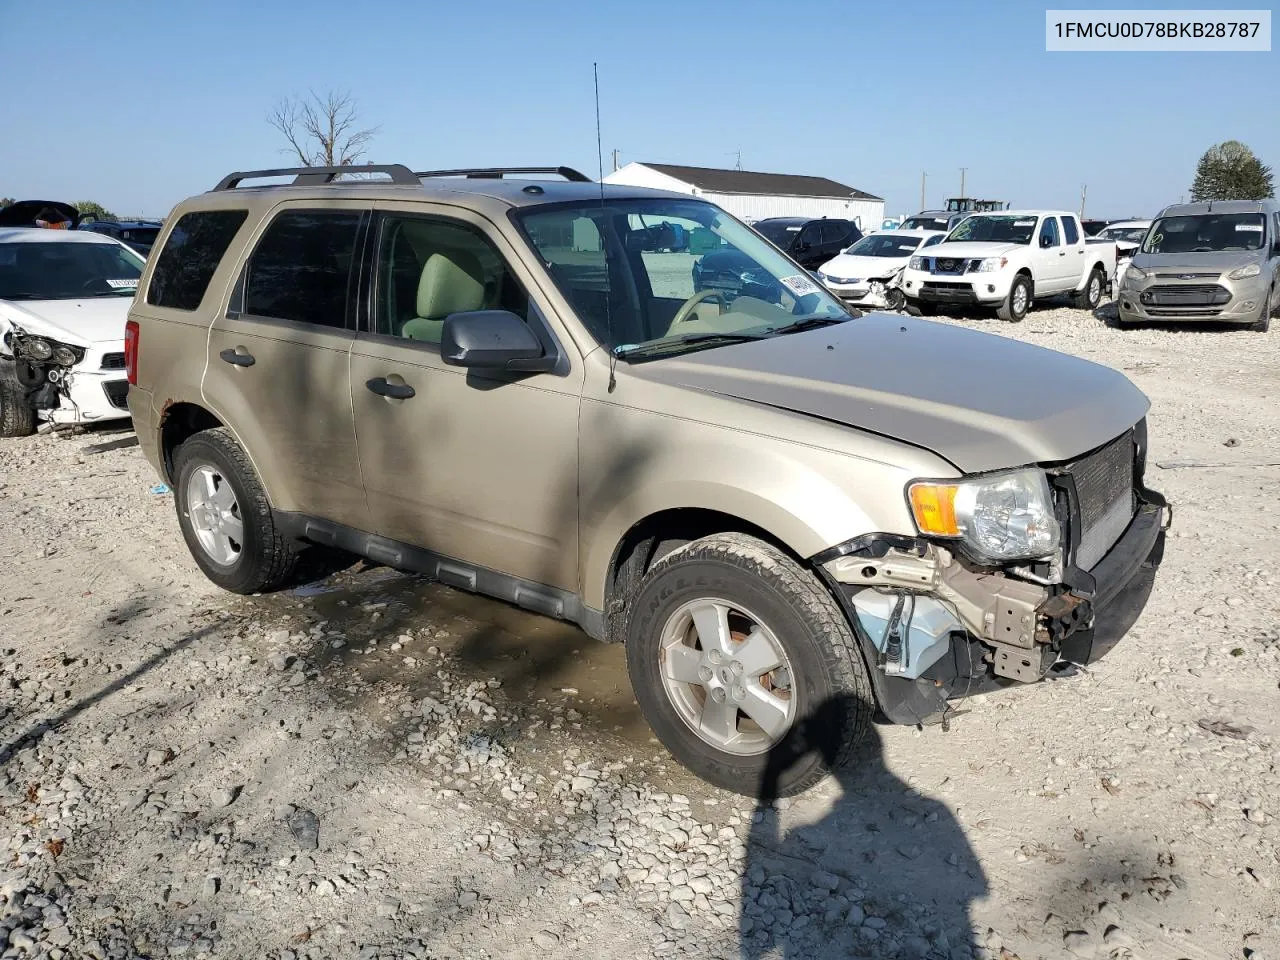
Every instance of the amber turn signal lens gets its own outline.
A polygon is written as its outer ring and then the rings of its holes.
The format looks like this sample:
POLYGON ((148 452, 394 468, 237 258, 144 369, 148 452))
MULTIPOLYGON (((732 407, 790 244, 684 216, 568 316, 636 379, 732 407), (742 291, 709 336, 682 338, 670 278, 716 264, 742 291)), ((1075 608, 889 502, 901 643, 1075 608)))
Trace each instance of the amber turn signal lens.
POLYGON ((917 526, 922 534, 937 536, 959 536, 960 532, 956 517, 955 502, 959 486, 951 484, 913 484, 909 490, 909 498, 917 526))

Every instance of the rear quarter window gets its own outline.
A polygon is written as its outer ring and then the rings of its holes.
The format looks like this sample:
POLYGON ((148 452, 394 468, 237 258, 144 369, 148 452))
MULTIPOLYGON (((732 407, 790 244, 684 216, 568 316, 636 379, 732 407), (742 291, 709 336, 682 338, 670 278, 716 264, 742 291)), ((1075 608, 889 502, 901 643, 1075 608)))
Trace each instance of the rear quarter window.
POLYGON ((1062 223, 1065 236, 1065 240, 1068 245, 1074 245, 1080 240, 1075 218, 1071 216, 1062 217, 1062 223))
POLYGON ((212 277, 233 239, 247 217, 247 210, 194 211, 183 215, 174 226, 156 261, 147 293, 147 303, 154 306, 191 311, 198 309, 212 277))

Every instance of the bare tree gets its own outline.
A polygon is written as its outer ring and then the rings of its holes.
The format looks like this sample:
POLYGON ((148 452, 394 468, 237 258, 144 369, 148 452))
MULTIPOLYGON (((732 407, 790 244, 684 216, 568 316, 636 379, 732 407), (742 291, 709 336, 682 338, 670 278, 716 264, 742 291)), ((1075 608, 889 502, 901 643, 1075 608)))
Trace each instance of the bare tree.
POLYGON ((359 164, 364 157, 372 138, 378 131, 377 127, 359 128, 356 103, 348 92, 330 90, 322 97, 312 90, 307 97, 285 97, 267 116, 268 123, 280 132, 287 142, 284 152, 295 154, 302 166, 342 166, 359 164))

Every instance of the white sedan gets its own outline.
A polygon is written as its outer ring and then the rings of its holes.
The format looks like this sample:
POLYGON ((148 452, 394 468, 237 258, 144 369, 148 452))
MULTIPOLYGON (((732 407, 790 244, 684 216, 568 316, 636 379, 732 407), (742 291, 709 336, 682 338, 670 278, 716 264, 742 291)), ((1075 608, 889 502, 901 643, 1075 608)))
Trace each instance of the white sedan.
POLYGON ((817 272, 824 285, 843 301, 854 306, 896 310, 905 306, 905 297, 896 282, 912 256, 920 249, 939 243, 946 235, 945 231, 914 229, 873 230, 839 255, 823 264, 817 272))
POLYGON ((126 318, 144 265, 143 259, 121 242, 98 233, 30 228, 0 229, 0 437, 32 434, 41 419, 61 426, 128 418, 124 339, 126 318))
POLYGON ((1151 224, 1152 220, 1129 220, 1110 223, 1095 235, 1099 238, 1113 240, 1117 243, 1117 267, 1114 287, 1118 291, 1125 272, 1133 256, 1140 247, 1151 224))

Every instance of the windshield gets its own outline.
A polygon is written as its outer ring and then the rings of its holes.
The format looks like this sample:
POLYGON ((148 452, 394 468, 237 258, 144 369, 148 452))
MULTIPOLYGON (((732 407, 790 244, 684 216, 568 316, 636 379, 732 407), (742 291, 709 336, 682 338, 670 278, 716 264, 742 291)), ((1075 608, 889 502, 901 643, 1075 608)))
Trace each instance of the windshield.
POLYGON ((789 248, 802 228, 801 224, 782 222, 770 222, 766 221, 754 224, 754 229, 776 246, 785 250, 789 248))
POLYGON ((109 242, 0 242, 0 299, 29 300, 77 299, 91 297, 133 296, 145 262, 128 248, 109 242))
POLYGON ((1137 243, 1141 242, 1147 230, 1145 226, 1137 227, 1113 227, 1105 228, 1096 235, 1104 239, 1137 243))
POLYGON ((1037 222, 1036 216, 1002 215, 993 215, 983 214, 970 216, 955 227, 947 237, 946 242, 964 241, 1009 243, 1023 245, 1029 244, 1034 233, 1037 222))
POLYGON ((892 233, 868 235, 845 251, 848 255, 855 256, 905 258, 915 252, 921 241, 920 236, 900 235, 896 236, 892 233))
POLYGON ((1259 249, 1264 245, 1265 219, 1262 213, 1229 214, 1225 213, 1166 217, 1155 221, 1147 234, 1142 251, 1151 254, 1253 250, 1259 249))
POLYGON ((663 355, 758 336, 769 336, 796 323, 830 323, 849 319, 845 309, 807 274, 745 226, 705 201, 673 199, 624 199, 535 207, 519 215, 520 222, 558 288, 599 343, 616 349, 619 356, 633 355, 642 344, 663 355))
POLYGON ((919 216, 909 218, 903 222, 901 229, 948 230, 949 219, 944 217, 919 216))

